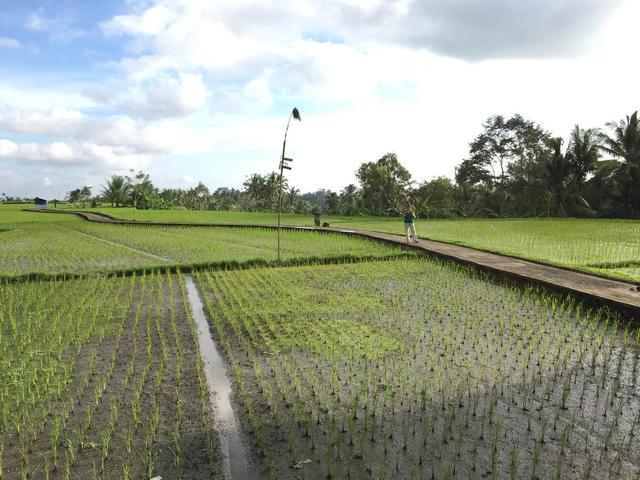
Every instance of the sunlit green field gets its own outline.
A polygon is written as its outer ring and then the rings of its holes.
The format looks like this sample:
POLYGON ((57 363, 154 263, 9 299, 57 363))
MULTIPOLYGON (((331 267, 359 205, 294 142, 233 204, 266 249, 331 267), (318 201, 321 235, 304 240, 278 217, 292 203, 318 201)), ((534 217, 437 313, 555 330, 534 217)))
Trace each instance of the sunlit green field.
MULTIPOLYGON (((6 221, 0 224, 0 276, 12 276, 38 273, 51 274, 65 274, 124 271, 180 266, 217 266, 221 268, 232 265, 274 262, 277 258, 276 230, 259 228, 161 227, 112 225, 87 222, 74 215, 23 212, 16 209, 3 209, 0 214, 6 221)), ((370 240, 325 233, 286 230, 281 233, 281 260, 287 262, 351 261, 366 258, 384 258, 411 253, 370 240)))
POLYGON ((7 224, 18 223, 55 223, 76 221, 77 217, 73 215, 64 215, 44 214, 36 212, 24 211, 27 208, 32 208, 32 205, 16 204, 5 205, 0 203, 0 230, 5 229, 7 224))
MULTIPOLYGON (((203 223, 240 224, 267 224, 272 225, 277 224, 277 214, 269 212, 246 212, 175 210, 135 210, 131 208, 118 208, 103 207, 89 210, 100 212, 122 219, 141 221, 168 222, 203 223)), ((355 216, 351 217, 327 215, 321 215, 321 222, 329 222, 331 226, 339 226, 344 224, 381 222, 381 217, 363 216, 355 216)), ((282 225, 313 226, 314 219, 313 215, 288 214, 283 212, 281 220, 282 225)), ((393 218, 388 218, 389 222, 396 223, 399 219, 393 218)))
MULTIPOLYGON (((418 219, 416 227, 419 237, 467 246, 626 280, 640 282, 640 221, 597 219, 490 219, 428 220, 418 219)), ((99 211, 118 218, 137 221, 236 224, 277 224, 277 214, 265 212, 189 211, 183 210, 135 210, 131 208, 114 208, 102 207, 86 211, 99 211)), ((328 222, 332 227, 383 232, 403 235, 404 230, 401 218, 360 216, 322 216, 322 222, 328 222)), ((45 222, 57 223, 74 221, 71 216, 33 213, 18 211, 24 206, 0 206, 0 225, 15 222, 45 222)), ((283 214, 282 221, 284 225, 313 226, 313 217, 309 215, 283 214)), ((162 255, 172 249, 158 240, 148 238, 145 242, 151 253, 162 255)), ((185 248, 190 250, 189 255, 207 250, 201 246, 185 244, 185 248)), ((196 234, 193 230, 188 233, 195 243, 196 238, 206 239, 206 234, 196 234)), ((141 247, 141 239, 135 234, 129 241, 141 247)), ((290 254, 298 255, 297 247, 290 254)), ((264 248, 255 244, 249 248, 264 248)))
MULTIPOLYGON (((501 282, 467 268, 408 253, 403 249, 337 234, 300 231, 282 232, 282 253, 289 266, 249 268, 275 260, 275 231, 263 228, 127 226, 90 223, 75 216, 22 212, 16 207, 0 206, 0 276, 10 277, 40 272, 91 273, 81 278, 25 276, 20 283, 0 282, 0 479, 63 478, 225 478, 219 436, 200 357, 197 328, 183 273, 167 273, 161 267, 198 265, 192 276, 233 384, 233 402, 258 478, 288 479, 365 478, 636 478, 640 473, 640 332, 607 310, 590 310, 574 299, 501 282), (102 275, 122 271, 134 275, 102 275)), ((631 276, 640 274, 633 265, 638 222, 555 220, 419 221, 418 233, 451 241, 473 240, 483 249, 495 244, 581 266, 600 258, 623 259, 626 266, 608 270, 631 276)), ((334 219, 333 226, 402 232, 400 220, 334 219)), ((235 216, 252 223, 272 223, 268 214, 186 212, 213 224, 235 216)), ((286 222, 304 225, 311 218, 292 216, 286 222)), ((137 212, 162 221, 163 212, 137 212)))
MULTIPOLYGON (((418 220, 416 226, 419 237, 462 245, 599 274, 634 281, 640 281, 640 221, 597 219, 474 219, 452 220, 418 220)), ((264 213, 195 211, 139 211, 135 212, 136 220, 208 223, 242 223, 273 224, 278 220, 275 214, 264 213)), ((398 234, 405 234, 401 218, 323 216, 322 220, 334 227, 358 230, 367 230, 398 234)), ((283 223, 291 225, 313 225, 313 218, 307 215, 283 215, 283 223)), ((133 209, 99 209, 118 218, 133 219, 133 209)))

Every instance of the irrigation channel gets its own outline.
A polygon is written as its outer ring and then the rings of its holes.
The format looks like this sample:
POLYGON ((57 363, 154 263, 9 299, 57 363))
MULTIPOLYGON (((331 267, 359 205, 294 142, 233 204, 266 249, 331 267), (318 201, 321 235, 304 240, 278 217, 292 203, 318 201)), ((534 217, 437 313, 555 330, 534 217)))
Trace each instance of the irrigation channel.
POLYGON ((226 480, 249 480, 256 478, 251 468, 246 447, 247 443, 242 434, 237 414, 234 410, 231 402, 232 388, 231 380, 227 374, 228 369, 215 344, 212 337, 198 290, 193 279, 190 275, 185 275, 185 282, 192 314, 198 328, 200 354, 202 359, 212 404, 219 420, 220 444, 223 457, 223 469, 226 480))

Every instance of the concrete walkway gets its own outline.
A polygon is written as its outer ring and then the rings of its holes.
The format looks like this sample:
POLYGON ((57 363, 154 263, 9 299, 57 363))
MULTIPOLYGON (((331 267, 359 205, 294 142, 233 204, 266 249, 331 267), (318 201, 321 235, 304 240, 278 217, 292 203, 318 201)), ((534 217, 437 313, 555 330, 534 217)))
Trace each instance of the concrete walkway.
MULTIPOLYGON (((478 250, 471 248, 437 241, 421 240, 420 244, 411 244, 410 247, 432 255, 512 277, 527 282, 546 286, 562 292, 566 292, 631 311, 636 316, 640 311, 640 286, 627 282, 609 279, 591 274, 478 250)), ((70 213, 78 215, 89 221, 133 225, 258 228, 276 228, 275 225, 168 223, 152 222, 136 222, 120 220, 96 212, 37 210, 41 212, 54 213, 70 213)), ((282 226, 287 229, 331 232, 379 240, 389 243, 407 246, 405 236, 384 233, 336 228, 326 228, 282 226)))
MULTIPOLYGON (((474 266, 478 268, 512 276, 524 281, 548 286, 561 291, 569 292, 635 311, 640 311, 640 287, 634 284, 622 281, 613 280, 572 270, 478 250, 472 248, 441 242, 426 240, 421 240, 419 244, 411 244, 411 247, 439 257, 474 266)), ((336 229, 332 228, 333 231, 377 239, 390 243, 407 245, 404 236, 374 232, 336 229)))

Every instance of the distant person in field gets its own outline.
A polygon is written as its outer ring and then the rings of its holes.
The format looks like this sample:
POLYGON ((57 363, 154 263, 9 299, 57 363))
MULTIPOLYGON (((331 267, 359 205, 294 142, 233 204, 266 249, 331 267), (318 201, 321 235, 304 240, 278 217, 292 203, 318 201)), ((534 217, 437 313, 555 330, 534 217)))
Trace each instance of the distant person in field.
POLYGON ((410 235, 413 239, 414 243, 420 243, 419 239, 418 239, 416 234, 415 223, 416 215, 414 210, 410 202, 406 202, 405 210, 404 215, 404 224, 407 241, 407 243, 410 243, 410 235))

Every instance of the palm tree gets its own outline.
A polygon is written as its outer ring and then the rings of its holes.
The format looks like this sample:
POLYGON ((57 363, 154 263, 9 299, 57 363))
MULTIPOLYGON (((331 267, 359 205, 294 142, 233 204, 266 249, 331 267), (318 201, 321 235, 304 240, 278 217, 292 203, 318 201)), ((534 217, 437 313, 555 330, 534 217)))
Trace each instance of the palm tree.
POLYGON ((106 180, 106 186, 103 186, 102 194, 106 200, 110 202, 113 206, 118 207, 125 204, 127 198, 131 190, 131 185, 125 176, 112 175, 111 178, 106 180))
POLYGON ((285 202, 285 209, 291 213, 295 211, 295 205, 299 195, 300 190, 294 187, 290 187, 285 194, 284 202, 285 202))
POLYGON ((80 190, 80 198, 82 202, 82 207, 85 208, 85 202, 89 200, 91 196, 91 191, 92 187, 90 186, 83 186, 80 190))
POLYGON ((568 164, 571 169, 573 183, 577 190, 581 191, 588 174, 594 171, 597 163, 600 157, 600 148, 602 140, 602 135, 598 129, 581 129, 577 124, 572 131, 566 155, 568 164))
POLYGON ((552 138, 549 142, 552 151, 550 157, 543 163, 542 180, 546 190, 547 210, 547 216, 566 216, 593 217, 596 213, 582 194, 584 183, 587 173, 594 170, 599 155, 597 151, 598 143, 594 139, 598 137, 598 132, 592 129, 582 131, 577 125, 574 130, 566 152, 562 154, 562 146, 563 140, 559 138, 552 138))
POLYGON ((242 186, 246 187, 244 191, 248 198, 251 206, 253 208, 259 207, 263 194, 265 187, 265 179, 262 175, 258 174, 251 174, 245 181, 242 186))
POLYGON ((610 122, 606 125, 613 130, 611 135, 605 134, 603 138, 603 150, 617 158, 622 159, 614 175, 614 201, 618 204, 620 212, 625 216, 635 218, 640 217, 640 123, 637 111, 618 122, 610 122))
POLYGON ((567 216, 567 195, 568 197, 567 185, 570 169, 565 156, 562 152, 562 147, 563 141, 561 137, 550 139, 549 143, 552 150, 551 156, 544 162, 544 168, 542 173, 543 181, 546 187, 547 213, 548 217, 552 212, 554 216, 567 216))
POLYGON ((350 184, 343 188, 340 194, 340 198, 341 208, 344 214, 348 215, 352 215, 356 212, 358 208, 359 198, 359 191, 355 184, 350 184))
POLYGON ((70 204, 74 204, 81 200, 81 189, 75 189, 67 193, 67 200, 70 204))
POLYGON ((277 203, 281 191, 286 191, 288 187, 287 181, 283 177, 281 185, 279 176, 276 172, 272 172, 265 176, 265 180, 263 196, 263 201, 265 202, 265 206, 268 210, 272 210, 277 207, 277 203))
MULTIPOLYGON (((137 209, 139 200, 142 195, 152 189, 153 187, 149 174, 147 174, 142 171, 139 171, 132 177, 127 176, 126 179, 130 186, 130 191, 133 208, 137 209)), ((135 171, 131 168, 130 171, 132 173, 135 171)), ((135 209, 133 214, 135 215, 135 209)))

